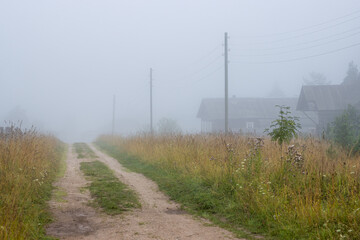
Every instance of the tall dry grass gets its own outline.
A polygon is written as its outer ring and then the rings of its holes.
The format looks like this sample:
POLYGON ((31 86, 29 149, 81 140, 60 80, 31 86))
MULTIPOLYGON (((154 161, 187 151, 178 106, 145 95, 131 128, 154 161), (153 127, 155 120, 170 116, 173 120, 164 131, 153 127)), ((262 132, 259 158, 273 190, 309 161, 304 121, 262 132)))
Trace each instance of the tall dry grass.
POLYGON ((289 145, 281 147, 268 139, 260 139, 236 135, 200 135, 150 136, 145 135, 126 138, 102 136, 97 140, 136 156, 144 161, 168 170, 174 170, 190 178, 200 179, 209 185, 212 191, 220 193, 224 199, 233 199, 224 207, 229 222, 244 224, 250 228, 253 223, 258 229, 283 239, 360 239, 360 157, 350 157, 343 151, 330 143, 313 138, 297 139, 289 145))
POLYGON ((0 239, 40 239, 44 237, 44 232, 43 225, 47 223, 49 217, 46 206, 46 202, 49 198, 51 193, 51 184, 55 177, 64 151, 64 145, 54 137, 40 134, 33 129, 23 131, 13 126, 10 134, 6 135, 0 135, 0 239))

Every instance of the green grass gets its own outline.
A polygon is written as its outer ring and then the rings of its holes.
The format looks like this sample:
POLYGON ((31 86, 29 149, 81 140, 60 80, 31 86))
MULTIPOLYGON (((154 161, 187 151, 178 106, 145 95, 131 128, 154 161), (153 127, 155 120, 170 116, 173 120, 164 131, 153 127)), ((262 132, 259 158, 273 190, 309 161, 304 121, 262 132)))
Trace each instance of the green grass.
POLYGON ((67 192, 64 189, 60 188, 55 188, 53 191, 53 199, 57 202, 65 202, 67 201, 63 198, 67 196, 67 192))
POLYGON ((234 217, 237 209, 235 209, 234 198, 227 198, 221 191, 214 191, 214 187, 210 185, 204 180, 199 178, 186 176, 180 172, 163 168, 154 164, 150 164, 135 156, 127 154, 127 153, 109 145, 103 142, 96 142, 96 145, 102 150, 119 161, 123 166, 135 172, 141 173, 154 181, 158 184, 160 190, 164 192, 173 200, 182 204, 182 208, 192 214, 206 218, 219 226, 227 229, 233 232, 239 237, 245 237, 248 239, 253 239, 254 234, 258 233, 256 228, 252 228, 253 232, 245 231, 234 217))
MULTIPOLYGON (((56 179, 59 179, 64 177, 67 167, 66 162, 68 147, 66 147, 66 151, 64 151, 64 153, 59 163, 58 171, 56 175, 56 179)), ((58 187, 54 187, 52 194, 53 199, 58 202, 65 202, 67 201, 63 198, 67 196, 67 192, 63 189, 58 187)))
POLYGON ((68 151, 68 147, 65 143, 64 146, 64 147, 62 156, 59 162, 58 173, 57 171, 56 178, 58 179, 63 178, 65 174, 67 168, 66 161, 68 151))
POLYGON ((138 199, 136 194, 124 184, 116 178, 111 170, 103 163, 99 161, 95 161, 93 162, 82 162, 80 168, 91 182, 90 186, 88 187, 92 197, 94 198, 94 202, 95 206, 102 208, 104 212, 110 215, 116 215, 133 208, 137 208, 142 207, 138 199))
POLYGON ((97 157, 96 155, 89 146, 85 143, 74 143, 73 145, 77 154, 77 158, 81 159, 85 158, 92 159, 96 159, 97 157))

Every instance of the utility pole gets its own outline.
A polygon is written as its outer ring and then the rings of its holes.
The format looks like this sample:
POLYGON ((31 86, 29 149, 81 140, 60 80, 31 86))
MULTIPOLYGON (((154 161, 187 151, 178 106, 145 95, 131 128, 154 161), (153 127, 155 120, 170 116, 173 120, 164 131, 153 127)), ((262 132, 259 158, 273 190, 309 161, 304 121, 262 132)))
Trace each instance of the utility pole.
POLYGON ((225 68, 225 134, 228 134, 228 34, 229 33, 225 32, 224 50, 225 68))
POLYGON ((152 86, 153 88, 152 81, 152 68, 150 68, 150 133, 153 134, 153 108, 152 103, 153 105, 152 100, 152 86))
POLYGON ((115 111, 116 97, 117 96, 113 95, 113 109, 112 124, 112 136, 114 136, 115 130, 115 111))

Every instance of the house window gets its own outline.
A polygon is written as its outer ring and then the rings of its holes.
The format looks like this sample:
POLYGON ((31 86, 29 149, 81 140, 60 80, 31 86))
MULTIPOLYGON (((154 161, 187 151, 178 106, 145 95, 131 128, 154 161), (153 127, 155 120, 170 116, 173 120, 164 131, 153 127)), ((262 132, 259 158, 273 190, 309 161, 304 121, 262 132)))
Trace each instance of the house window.
POLYGON ((246 122, 246 128, 249 129, 253 129, 254 127, 254 122, 246 122))

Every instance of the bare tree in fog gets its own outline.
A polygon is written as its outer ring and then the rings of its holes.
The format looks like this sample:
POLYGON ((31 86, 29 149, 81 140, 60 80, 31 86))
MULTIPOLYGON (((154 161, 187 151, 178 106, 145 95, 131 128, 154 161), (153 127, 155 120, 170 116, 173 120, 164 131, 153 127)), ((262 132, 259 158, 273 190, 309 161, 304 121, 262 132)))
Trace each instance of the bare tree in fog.
POLYGON ((303 77, 303 81, 304 85, 330 85, 331 83, 331 82, 327 80, 326 76, 324 74, 316 72, 311 72, 308 77, 303 77))

